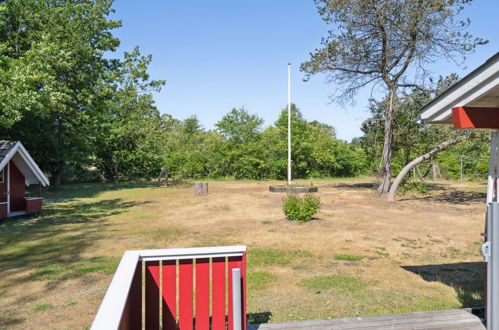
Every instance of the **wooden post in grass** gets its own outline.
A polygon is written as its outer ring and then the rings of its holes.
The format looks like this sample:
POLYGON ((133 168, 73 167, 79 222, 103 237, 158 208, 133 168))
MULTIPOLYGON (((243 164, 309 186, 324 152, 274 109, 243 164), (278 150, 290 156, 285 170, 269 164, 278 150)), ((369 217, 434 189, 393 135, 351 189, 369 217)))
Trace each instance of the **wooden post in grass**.
POLYGON ((198 195, 204 195, 208 193, 208 182, 196 182, 194 185, 195 190, 195 194, 198 195))

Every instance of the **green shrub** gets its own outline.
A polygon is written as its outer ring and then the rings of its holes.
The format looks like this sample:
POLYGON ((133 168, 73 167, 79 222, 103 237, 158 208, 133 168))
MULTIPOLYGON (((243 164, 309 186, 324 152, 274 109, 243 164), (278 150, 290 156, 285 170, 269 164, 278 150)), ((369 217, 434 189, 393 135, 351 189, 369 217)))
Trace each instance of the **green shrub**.
POLYGON ((428 191, 428 184, 424 182, 418 181, 411 181, 409 182, 403 182, 400 187, 400 191, 403 193, 411 191, 417 192, 421 194, 426 194, 428 191))
POLYGON ((283 198, 282 205, 284 213, 289 220, 296 220, 300 222, 304 222, 308 221, 319 211, 320 207, 320 201, 319 197, 312 194, 306 194, 302 199, 297 195, 291 194, 283 198))

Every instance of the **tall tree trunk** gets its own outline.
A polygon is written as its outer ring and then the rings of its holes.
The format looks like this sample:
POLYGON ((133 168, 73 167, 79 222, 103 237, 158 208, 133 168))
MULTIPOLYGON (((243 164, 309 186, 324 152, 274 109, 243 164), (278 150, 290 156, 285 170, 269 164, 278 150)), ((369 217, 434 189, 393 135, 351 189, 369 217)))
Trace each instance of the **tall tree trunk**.
POLYGON ((391 168, 392 146, 392 126, 394 118, 394 101, 396 90, 394 87, 390 87, 389 94, 389 105, 384 117, 385 120, 384 125, 384 142, 382 156, 382 160, 380 172, 381 178, 381 182, 378 188, 378 192, 380 195, 388 192, 390 188, 391 178, 391 168))
POLYGON ((51 173, 52 183, 53 185, 55 190, 56 190, 60 189, 61 185, 61 182, 62 170, 61 170, 57 169, 59 170, 55 170, 51 173))
POLYGON ((399 186, 406 174, 414 167, 420 163, 432 157, 438 153, 457 143, 460 140, 456 138, 444 142, 433 149, 427 153, 423 155, 418 157, 406 165, 399 173, 393 183, 389 191, 387 198, 388 202, 393 202, 399 186))

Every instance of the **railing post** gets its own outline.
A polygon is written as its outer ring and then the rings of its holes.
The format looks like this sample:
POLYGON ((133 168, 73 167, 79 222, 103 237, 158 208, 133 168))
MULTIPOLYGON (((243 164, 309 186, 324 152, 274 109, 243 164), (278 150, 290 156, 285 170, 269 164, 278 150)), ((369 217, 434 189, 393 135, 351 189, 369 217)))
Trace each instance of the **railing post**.
POLYGON ((229 330, 242 330, 241 313, 241 268, 233 268, 232 271, 232 294, 233 316, 233 329, 229 330))
POLYGON ((487 252, 486 259, 488 256, 487 271, 488 275, 487 288, 488 292, 487 293, 487 329, 495 330, 499 330, 499 316, 497 312, 499 309, 499 203, 493 201, 488 208, 487 217, 488 222, 487 235, 487 241, 488 247, 483 250, 488 250, 487 252))

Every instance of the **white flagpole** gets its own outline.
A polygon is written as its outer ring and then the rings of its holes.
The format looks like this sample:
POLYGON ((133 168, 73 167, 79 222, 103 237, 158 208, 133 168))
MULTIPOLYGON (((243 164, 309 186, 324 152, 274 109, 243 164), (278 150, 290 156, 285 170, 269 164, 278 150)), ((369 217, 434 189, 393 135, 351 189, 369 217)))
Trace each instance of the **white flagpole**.
POLYGON ((291 177, 291 63, 288 63, 288 158, 287 177, 288 185, 291 185, 292 178, 291 177))

